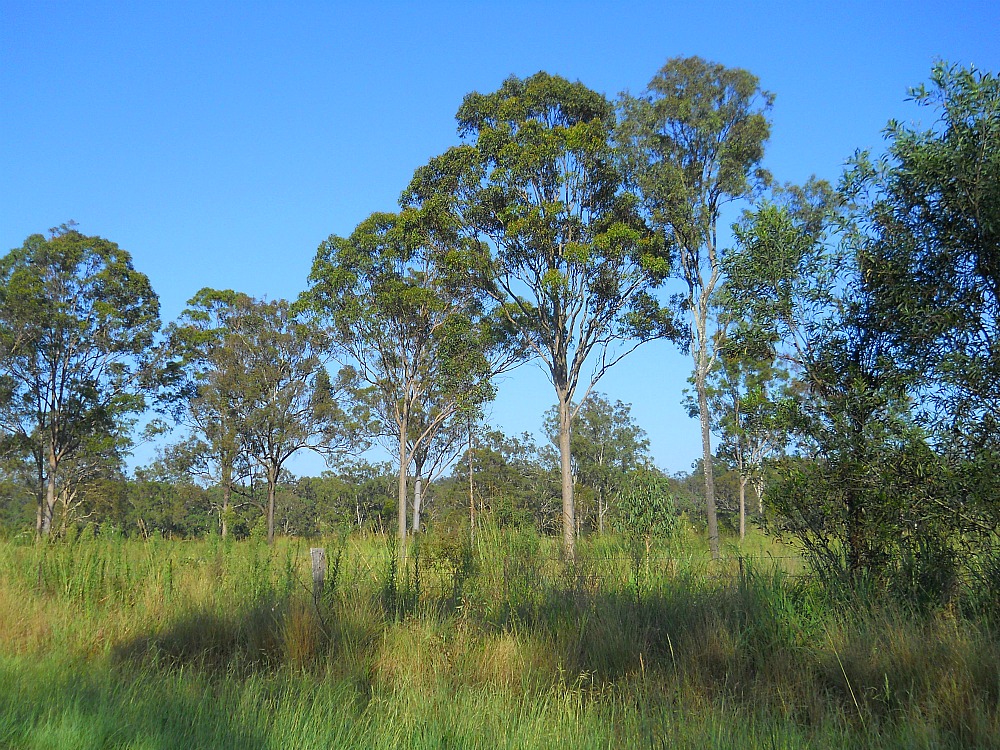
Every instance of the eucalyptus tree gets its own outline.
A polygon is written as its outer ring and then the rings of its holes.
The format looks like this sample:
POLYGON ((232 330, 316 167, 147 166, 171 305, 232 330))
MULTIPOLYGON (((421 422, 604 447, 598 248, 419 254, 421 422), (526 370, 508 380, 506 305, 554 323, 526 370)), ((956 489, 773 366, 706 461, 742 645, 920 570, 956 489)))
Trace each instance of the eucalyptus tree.
POLYGON ((635 197, 625 190, 613 147, 616 119, 614 107, 604 96, 576 83, 541 72, 523 80, 512 76, 492 94, 471 93, 465 97, 457 116, 460 134, 465 140, 417 171, 404 199, 435 217, 440 225, 470 241, 464 258, 470 278, 492 302, 509 327, 526 337, 529 353, 541 361, 555 390, 558 411, 564 553, 574 557, 575 520, 570 437, 572 419, 581 402, 606 371, 644 341, 673 333, 672 318, 661 309, 653 294, 670 270, 656 237, 639 217, 635 197))
POLYGON ((358 385, 375 423, 375 435, 389 441, 398 456, 398 532, 402 550, 407 534, 408 473, 416 455, 425 459, 439 432, 459 414, 493 398, 492 375, 516 359, 462 275, 463 244, 437 232, 419 211, 407 209, 398 214, 376 213, 360 224, 348 238, 332 235, 318 250, 309 279, 309 287, 298 304, 328 326, 334 346, 355 370, 358 385))
POLYGON ((285 299, 269 302, 242 296, 237 299, 237 311, 229 318, 223 358, 223 372, 240 373, 238 390, 232 392, 240 445, 249 457, 259 465, 267 480, 267 540, 273 543, 276 490, 285 462, 300 450, 310 450, 325 457, 328 463, 345 456, 362 452, 367 446, 360 434, 360 427, 349 390, 351 373, 342 371, 334 381, 327 372, 324 361, 329 345, 325 332, 297 316, 285 299))
POLYGON ((711 425, 706 382, 716 358, 714 321, 712 315, 713 295, 722 278, 722 249, 719 245, 719 222, 726 205, 750 198, 769 178, 761 166, 770 125, 766 115, 773 102, 773 96, 760 88, 758 79, 746 70, 730 68, 695 57, 671 59, 652 79, 643 95, 621 97, 622 122, 619 139, 633 180, 649 220, 664 234, 669 247, 677 254, 679 275, 687 289, 683 304, 690 335, 686 337, 693 360, 693 376, 700 418, 709 540, 713 556, 719 557, 719 544, 711 454, 711 425))
POLYGON ((223 503, 219 511, 222 536, 227 537, 234 492, 252 472, 252 465, 241 446, 238 405, 246 385, 240 381, 246 375, 243 363, 232 355, 231 324, 252 302, 247 295, 233 291, 204 288, 191 298, 178 320, 167 327, 164 360, 162 400, 177 421, 188 429, 188 436, 168 452, 175 463, 181 462, 188 472, 204 482, 220 485, 223 503))
POLYGON ((756 350, 746 342, 747 325, 741 323, 733 333, 719 341, 719 357, 708 379, 707 390, 713 425, 720 437, 718 454, 731 460, 739 476, 739 535, 744 539, 746 526, 746 486, 751 484, 756 495, 758 514, 763 514, 764 461, 784 449, 786 437, 779 415, 786 403, 789 374, 778 362, 774 349, 756 350))
POLYGON ((126 445, 133 416, 143 411, 152 380, 147 377, 152 341, 159 327, 159 302, 146 276, 134 270, 130 254, 104 238, 85 236, 68 225, 52 230, 49 236, 33 235, 0 260, 0 428, 15 440, 33 463, 37 495, 36 531, 40 535, 49 535, 58 498, 74 494, 74 484, 91 474, 96 465, 94 450, 118 454, 126 445))

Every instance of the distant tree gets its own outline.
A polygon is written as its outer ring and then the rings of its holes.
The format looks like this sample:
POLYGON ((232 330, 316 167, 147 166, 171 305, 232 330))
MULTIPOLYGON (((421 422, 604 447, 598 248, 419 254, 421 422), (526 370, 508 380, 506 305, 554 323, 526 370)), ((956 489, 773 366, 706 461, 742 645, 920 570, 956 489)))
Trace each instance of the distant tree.
MULTIPOLYGON (((650 466, 652 462, 645 431, 633 420, 631 405, 617 401, 612 404, 604 394, 592 391, 582 405, 574 405, 576 415, 571 426, 571 450, 574 481, 592 491, 595 501, 598 532, 604 533, 610 498, 626 479, 627 475, 638 468, 650 466)), ((558 411, 555 407, 545 415, 544 430, 554 445, 558 445, 558 411)))
POLYGON ((623 121, 620 137, 632 174, 651 222, 664 233, 669 247, 679 255, 679 276, 688 288, 683 304, 690 330, 690 349, 694 364, 694 382, 700 419, 709 541, 714 558, 720 556, 712 463, 710 410, 706 383, 716 357, 712 313, 713 295, 722 278, 722 250, 718 243, 718 223, 726 205, 751 197, 770 178, 760 166, 771 127, 766 116, 774 97, 761 89, 757 78, 750 73, 692 57, 671 59, 650 82, 645 93, 635 98, 625 95, 622 100, 623 121))
MULTIPOLYGON (((559 477, 541 463, 537 445, 528 433, 517 436, 508 436, 497 430, 483 429, 476 433, 471 454, 474 479, 474 503, 478 514, 484 514, 500 526, 518 526, 534 524, 538 529, 547 532, 555 531, 558 526, 553 524, 560 494, 559 477)), ((452 503, 459 508, 468 506, 470 452, 466 451, 455 466, 452 477, 455 481, 451 486, 452 503)))
POLYGON ((128 506, 128 519, 127 526, 137 530, 141 536, 146 537, 157 532, 166 538, 177 537, 191 537, 201 535, 214 526, 210 493, 206 488, 194 484, 188 475, 171 471, 169 465, 155 461, 150 466, 137 468, 132 479, 123 482, 125 498, 128 506))
POLYGON ((143 411, 151 382, 146 376, 153 337, 159 327, 158 302, 146 276, 134 270, 129 254, 108 240, 84 235, 65 224, 46 237, 34 234, 0 260, 0 427, 8 439, 16 440, 32 465, 37 502, 36 533, 49 535, 58 501, 71 499, 78 485, 101 468, 101 455, 120 454, 126 449, 133 416, 143 411))
POLYGON ((286 301, 265 302, 244 297, 238 300, 238 310, 229 319, 224 355, 229 361, 222 369, 227 373, 241 373, 238 389, 232 393, 240 442, 243 449, 260 467, 267 480, 267 540, 273 542, 276 491, 285 462, 298 451, 305 449, 321 454, 329 461, 363 451, 366 445, 359 432, 347 395, 347 372, 332 381, 324 365, 323 356, 330 346, 322 331, 310 324, 296 319, 286 301))
MULTIPOLYGON (((721 332, 717 345, 719 354, 706 386, 713 427, 720 436, 718 455, 732 462, 739 476, 739 539, 745 538, 746 520, 746 488, 749 483, 756 493, 758 515, 763 513, 764 469, 766 459, 781 452, 787 439, 780 417, 788 385, 788 372, 777 363, 775 350, 769 347, 763 351, 756 351, 745 343, 745 324, 738 324, 730 336, 721 332)), ((697 403, 688 402, 692 415, 697 414, 697 403)))
POLYGON ((222 537, 228 536, 234 490, 239 492, 241 483, 250 480, 254 465, 242 449, 238 408, 245 385, 244 362, 233 356, 232 323, 252 302, 247 295, 231 291, 203 288, 191 299, 177 321, 167 326, 164 353, 163 389, 160 398, 178 423, 187 428, 187 436, 169 450, 165 458, 204 484, 220 486, 222 495, 219 516, 222 537))
POLYGON ((384 521, 386 505, 392 505, 395 477, 389 464, 372 464, 360 459, 341 466, 337 473, 326 471, 319 477, 304 477, 298 481, 297 494, 312 500, 320 533, 326 533, 337 528, 355 527, 359 530, 372 526, 380 529, 384 521))
POLYGON ((441 224, 471 241, 466 259, 469 277, 492 300, 511 328, 527 338, 530 353, 543 361, 555 390, 558 407, 564 553, 571 559, 574 553, 575 519, 570 438, 574 407, 610 368, 643 341, 673 333, 672 321, 660 308, 651 293, 667 275, 670 267, 654 236, 638 216, 634 197, 624 191, 612 141, 616 123, 614 108, 602 95, 558 77, 540 73, 525 79, 509 78, 495 94, 467 94, 457 115, 460 133, 468 142, 447 151, 416 172, 407 195, 409 202, 438 217, 441 224))

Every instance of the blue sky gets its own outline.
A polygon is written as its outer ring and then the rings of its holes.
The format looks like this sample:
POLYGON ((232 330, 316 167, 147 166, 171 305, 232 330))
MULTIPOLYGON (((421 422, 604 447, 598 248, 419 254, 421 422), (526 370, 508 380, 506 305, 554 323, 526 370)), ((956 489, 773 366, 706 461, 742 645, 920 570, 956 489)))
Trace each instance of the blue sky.
MULTIPOLYGON (((495 90, 506 76, 545 71, 578 80, 612 97, 624 89, 637 93, 669 57, 693 55, 752 71, 776 97, 766 164, 780 181, 802 181, 812 174, 835 180, 854 149, 879 146, 887 119, 911 120, 924 114, 905 102, 907 88, 926 80, 937 58, 1000 72, 1000 2, 681 3, 510 2, 317 3, 191 2, 82 3, 0 0, 0 250, 19 246, 27 236, 74 219, 82 232, 108 237, 129 251, 160 296, 164 321, 172 320, 200 287, 232 288, 258 296, 294 298, 302 289, 318 244, 331 233, 347 234, 371 211, 392 209, 415 168, 458 141, 453 116, 466 92, 495 90)), ((630 402, 660 465, 671 471, 687 470, 700 451, 696 422, 679 406, 690 359, 668 343, 650 343, 619 365, 597 387, 614 399, 630 402)), ((491 420, 509 433, 537 432, 543 411, 553 402, 551 387, 540 370, 529 366, 502 381, 491 420)), ((292 469, 309 474, 322 468, 317 462, 299 461, 292 469)))

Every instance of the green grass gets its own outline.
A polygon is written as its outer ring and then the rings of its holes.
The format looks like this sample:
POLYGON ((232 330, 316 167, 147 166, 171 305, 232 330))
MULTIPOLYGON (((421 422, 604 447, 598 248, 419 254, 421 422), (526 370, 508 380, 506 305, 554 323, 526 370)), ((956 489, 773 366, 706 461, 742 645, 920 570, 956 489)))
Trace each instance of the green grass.
POLYGON ((0 542, 0 685, 15 687, 0 691, 0 747, 22 748, 599 747, 901 747, 991 747, 1000 735, 1000 648, 991 619, 953 607, 918 610, 887 600, 830 598, 808 580, 786 551, 759 537, 748 543, 754 559, 707 562, 699 540, 687 537, 637 569, 613 539, 583 540, 575 566, 560 562, 553 540, 492 530, 470 549, 461 539, 425 537, 400 567, 392 541, 377 537, 326 541, 330 572, 323 598, 313 603, 308 583, 308 543, 283 540, 273 550, 255 541, 147 542, 97 539, 39 546, 0 542))

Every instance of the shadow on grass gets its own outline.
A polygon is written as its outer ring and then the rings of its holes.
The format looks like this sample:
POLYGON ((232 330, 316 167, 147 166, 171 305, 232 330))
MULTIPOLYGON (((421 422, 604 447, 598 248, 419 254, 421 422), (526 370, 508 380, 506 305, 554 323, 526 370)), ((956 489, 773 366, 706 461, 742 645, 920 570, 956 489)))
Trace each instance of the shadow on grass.
POLYGON ((619 697, 626 703, 724 705, 753 715, 784 716, 802 727, 844 726, 848 732, 901 731, 911 725, 958 746, 975 746, 995 734, 998 719, 996 670, 1000 654, 991 634, 947 619, 926 617, 869 601, 831 612, 828 599, 779 572, 748 572, 715 581, 692 575, 660 575, 638 588, 624 580, 598 579, 584 566, 547 576, 521 559, 492 575, 443 576, 439 586, 428 585, 429 576, 388 578, 393 584, 348 582, 315 606, 308 596, 293 596, 231 611, 221 609, 184 611, 155 631, 116 646, 112 659, 119 669, 150 670, 168 683, 174 674, 208 685, 289 669, 348 685, 361 712, 375 694, 422 697, 468 688, 503 688, 519 699, 575 693, 619 697))
POLYGON ((240 724, 234 699, 220 700, 215 688, 208 681, 162 674, 144 668, 127 672, 104 663, 63 660, 50 657, 39 661, 0 658, 0 683, 6 686, 0 693, 0 746, 7 748, 84 748, 133 747, 154 750, 184 747, 254 750, 267 746, 259 728, 240 724))
POLYGON ((287 603, 264 603, 246 609, 223 612, 205 609, 184 612, 155 633, 142 635, 116 645, 112 651, 112 662, 118 665, 148 665, 159 669, 192 668, 212 674, 223 674, 238 677, 278 667, 283 661, 282 625, 287 603))

